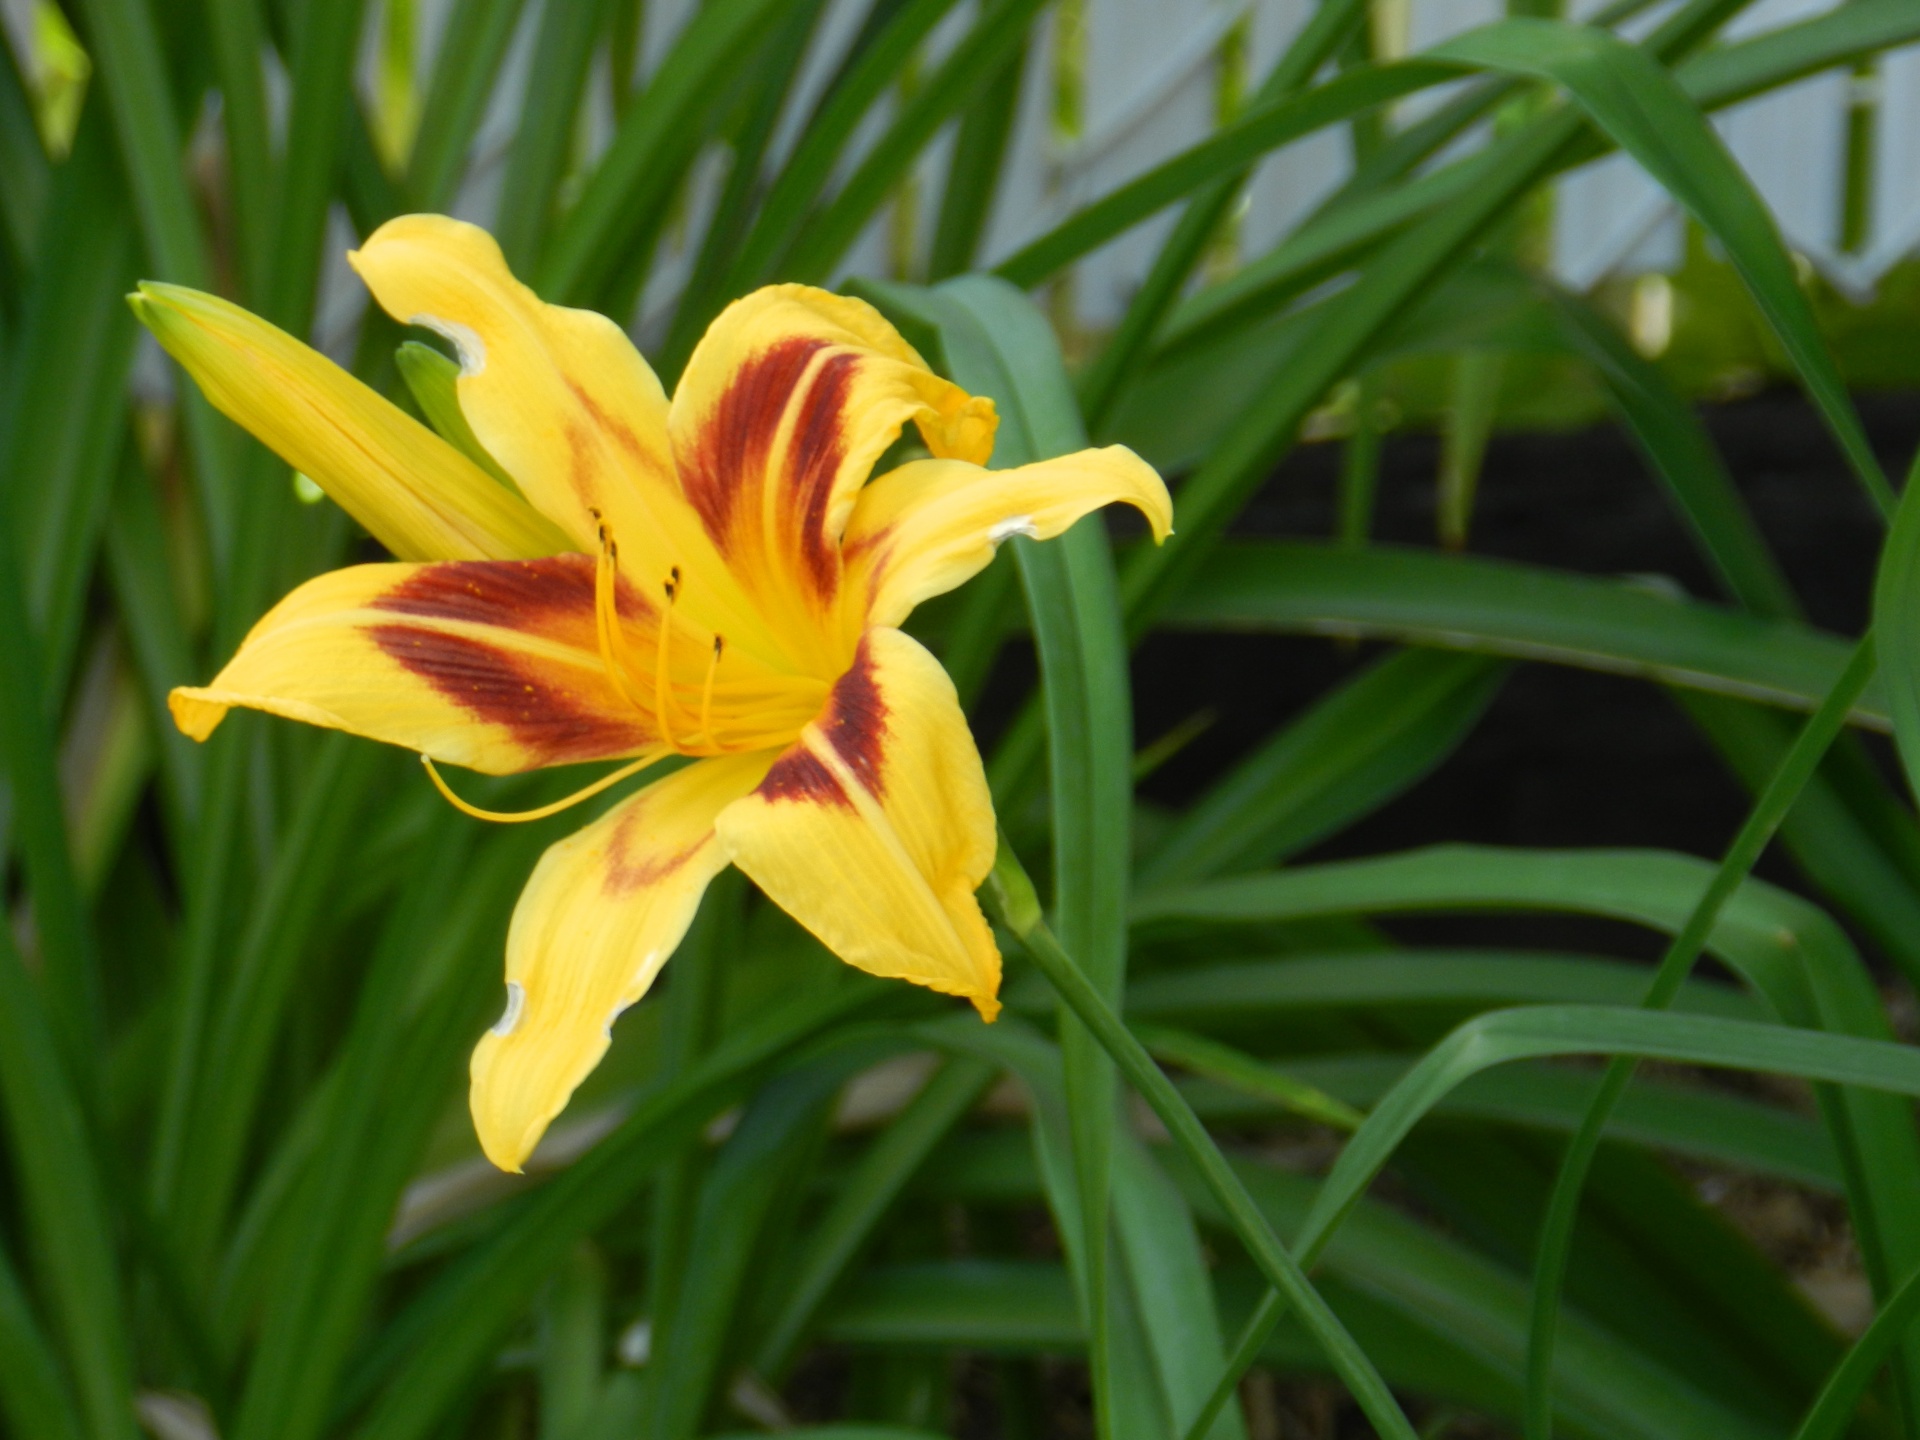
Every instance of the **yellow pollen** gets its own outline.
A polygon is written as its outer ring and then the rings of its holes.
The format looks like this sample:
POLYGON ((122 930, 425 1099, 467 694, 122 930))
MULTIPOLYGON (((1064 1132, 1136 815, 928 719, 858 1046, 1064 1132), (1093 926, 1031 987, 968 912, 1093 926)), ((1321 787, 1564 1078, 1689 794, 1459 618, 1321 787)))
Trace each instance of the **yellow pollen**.
POLYGON ((644 756, 606 775, 564 798, 544 806, 521 812, 501 812, 482 809, 467 802, 452 791, 429 756, 421 754, 421 761, 434 786, 448 802, 463 813, 482 820, 498 823, 522 823, 539 820, 561 812, 594 796, 655 762, 658 756, 644 756))

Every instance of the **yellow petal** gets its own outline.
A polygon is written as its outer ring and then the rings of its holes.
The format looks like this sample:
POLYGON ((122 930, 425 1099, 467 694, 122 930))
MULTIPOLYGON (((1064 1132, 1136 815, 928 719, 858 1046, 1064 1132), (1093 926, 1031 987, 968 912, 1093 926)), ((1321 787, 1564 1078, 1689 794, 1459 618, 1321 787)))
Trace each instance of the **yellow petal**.
MULTIPOLYGON (((680 484, 727 562, 769 615, 783 617, 794 650, 810 648, 809 662, 821 663, 819 618, 836 598, 840 580, 839 541, 857 492, 880 455, 912 420, 934 453, 983 463, 992 451, 994 407, 934 374, 879 314, 862 302, 801 285, 765 287, 730 306, 714 322, 692 355, 672 402, 670 425, 680 484)), ((847 661, 843 653, 829 657, 833 674, 847 661)))
POLYGON ((642 997, 684 934, 711 879, 727 863, 712 830, 716 814, 760 782, 775 752, 702 760, 620 802, 599 820, 545 852, 515 910, 507 942, 507 1011, 472 1052, 470 1105, 483 1150, 497 1167, 516 1172, 577 1086, 599 1062, 610 1042, 610 1027, 619 1012, 642 997))
POLYGON ((134 311, 171 355, 193 376, 211 403, 316 483, 395 555, 405 560, 523 558, 571 549, 564 534, 445 441, 316 351, 246 310, 217 297, 177 286, 147 282, 130 298, 134 311))
POLYGON ((995 851, 994 817, 982 765, 946 672, 919 644, 897 630, 875 629, 862 638, 854 665, 837 683, 826 711, 771 768, 757 789, 722 812, 715 827, 730 858, 773 899, 843 959, 863 970, 967 997, 989 1021, 997 1014, 1001 959, 974 893, 991 868, 995 851))
POLYGON ((538 560, 366 565, 327 573, 299 587, 260 621, 209 687, 175 689, 169 700, 177 725, 194 739, 205 739, 232 706, 243 706, 408 747, 429 756, 490 773, 641 754, 660 746, 652 720, 616 692, 601 661, 594 606, 594 562, 586 556, 562 555, 538 560))
POLYGON ((462 410, 480 443, 513 478, 527 498, 583 549, 595 549, 603 519, 619 547, 622 571, 649 597, 658 596, 673 570, 682 572, 681 610, 708 630, 723 632, 730 646, 765 653, 771 648, 758 616, 729 577, 695 515, 679 494, 667 433, 667 401, 654 373, 618 326, 599 314, 547 304, 513 276, 492 236, 472 225, 435 215, 410 215, 383 224, 350 259, 381 305, 397 320, 430 328, 454 341, 463 369, 456 385, 462 410))
POLYGON ((1113 445, 997 472, 951 460, 913 461, 874 481, 859 494, 842 546, 849 573, 850 623, 897 626, 922 601, 952 589, 986 567, 1000 542, 1014 535, 1049 540, 1093 510, 1114 502, 1131 503, 1146 517, 1158 542, 1171 533, 1172 505, 1166 486, 1154 469, 1127 448, 1113 445))

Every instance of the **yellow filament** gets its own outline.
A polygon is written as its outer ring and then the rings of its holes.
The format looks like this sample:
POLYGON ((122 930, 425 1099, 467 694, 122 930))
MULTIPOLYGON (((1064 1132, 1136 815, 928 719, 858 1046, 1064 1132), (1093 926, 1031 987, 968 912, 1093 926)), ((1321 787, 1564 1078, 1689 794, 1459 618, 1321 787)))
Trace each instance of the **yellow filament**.
POLYGON ((665 586, 666 606, 661 617, 655 669, 655 708, 657 724, 663 741, 671 748, 677 751, 681 748, 672 736, 668 713, 672 700, 669 666, 673 611, 679 586, 680 574, 677 566, 671 570, 670 577, 665 586))
POLYGON ((444 780, 431 758, 422 754, 421 761, 436 789, 455 808, 472 817, 496 823, 522 823, 539 820, 561 812, 594 796, 657 761, 657 755, 644 756, 595 781, 569 796, 544 806, 521 812, 502 812, 486 810, 472 805, 454 793, 444 780))
POLYGON ((709 746, 717 750, 724 750, 712 728, 711 711, 714 685, 718 667, 724 647, 724 637, 716 633, 713 643, 710 662, 703 682, 700 715, 701 732, 709 746))
POLYGON ((607 526, 602 522, 599 527, 600 549, 596 565, 595 586, 596 631, 603 667, 617 693, 636 709, 642 708, 627 683, 627 670, 624 661, 624 635, 617 609, 617 547, 607 526))

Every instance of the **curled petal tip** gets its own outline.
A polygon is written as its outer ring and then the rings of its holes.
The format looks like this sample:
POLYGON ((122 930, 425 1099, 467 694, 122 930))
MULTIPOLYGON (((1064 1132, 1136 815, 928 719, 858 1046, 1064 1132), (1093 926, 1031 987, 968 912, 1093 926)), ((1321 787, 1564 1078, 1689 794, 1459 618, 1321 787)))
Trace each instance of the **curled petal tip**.
POLYGON ((224 719, 230 707, 225 704, 205 698, 203 693, 193 687, 176 687, 168 694, 168 706, 178 730, 198 742, 204 742, 224 719))

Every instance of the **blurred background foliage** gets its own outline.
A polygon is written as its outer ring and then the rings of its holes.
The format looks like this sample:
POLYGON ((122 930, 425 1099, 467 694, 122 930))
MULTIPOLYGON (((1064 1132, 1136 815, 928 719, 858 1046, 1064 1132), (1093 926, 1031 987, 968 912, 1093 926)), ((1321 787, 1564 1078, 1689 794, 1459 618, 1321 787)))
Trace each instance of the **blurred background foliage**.
MULTIPOLYGON (((1085 197, 1016 191, 1023 106, 1068 142, 1081 132, 1094 0, 448 0, 7 0, 0 66, 0 779, 0 1426, 31 1440, 827 1436, 1585 1437, 1920 1436, 1920 1155, 1912 987, 1920 977, 1920 836, 1905 779, 1920 757, 1920 525, 1851 396, 1920 383, 1920 267, 1895 266, 1871 298, 1841 295, 1792 252, 1705 116, 1817 73, 1867 73, 1920 36, 1913 0, 1810 6, 1729 40, 1744 0, 1620 0, 1577 26, 1536 0, 1439 47, 1407 54, 1404 3, 1322 0, 1258 70, 1238 11, 1210 53, 1213 133, 1085 197), (669 384, 710 317, 770 280, 837 284, 874 302, 945 372, 1001 407, 1000 465, 1122 439, 1175 481, 1179 534, 1162 551, 1094 522, 1045 547, 1017 539, 978 581, 916 619, 972 708, 1006 831, 1048 906, 1038 926, 1010 862, 990 896, 1010 961, 1007 1017, 989 1029, 935 995, 851 973, 741 883, 716 883, 685 946, 528 1167, 507 1178, 479 1159, 465 1110, 465 1054, 498 1005, 505 920, 538 852, 579 820, 488 830, 441 805, 408 755, 243 714, 195 748, 167 720, 167 688, 209 676, 267 604, 303 577, 375 551, 318 489, 226 424, 137 335, 122 296, 142 276, 230 294, 447 428, 439 342, 368 311, 338 256, 389 215, 450 207, 483 218, 541 294, 627 321, 669 384), (1462 750, 1524 667, 1603 672, 1671 700, 1752 803, 1715 862, 1664 850, 1445 846, 1380 853, 1351 837, 1462 750), (1608 422, 1632 439, 1703 579, 1695 587, 1472 554, 1482 467, 1503 433, 1608 422), (1808 503, 1847 506, 1880 545, 1870 641, 1817 628, 1694 402, 1792 387, 1827 456, 1808 503), (1690 215, 1679 268, 1570 291, 1545 266, 1554 176, 1623 149, 1690 215), (1227 636, 1310 635, 1338 662, 1298 706, 1232 716, 1228 746, 1180 660, 1227 636), (1270 248, 1244 245, 1237 198, 1265 157, 1330 136, 1354 163, 1270 248), (1319 533, 1263 533, 1247 508, 1299 446, 1334 459, 1319 533), (1392 431, 1436 435, 1425 531, 1383 542, 1382 457, 1392 431), (1116 315, 1088 324, 1077 263, 1145 232, 1149 257, 1116 315), (1129 693, 1130 649, 1176 636, 1150 693, 1129 693), (1149 802, 1138 787, 1213 744, 1199 781, 1149 802), (1024 204, 1047 217, 1001 244, 991 222, 1024 204), (1430 914, 1557 919, 1435 928, 1430 914)), ((465 782, 481 804, 535 805, 580 776, 465 782)), ((1541 473, 1532 504, 1570 504, 1541 473)))

